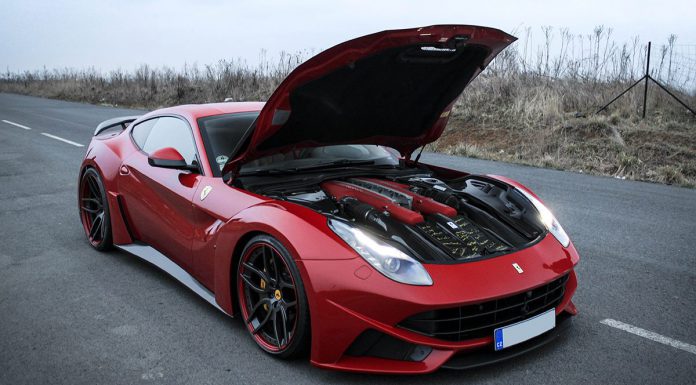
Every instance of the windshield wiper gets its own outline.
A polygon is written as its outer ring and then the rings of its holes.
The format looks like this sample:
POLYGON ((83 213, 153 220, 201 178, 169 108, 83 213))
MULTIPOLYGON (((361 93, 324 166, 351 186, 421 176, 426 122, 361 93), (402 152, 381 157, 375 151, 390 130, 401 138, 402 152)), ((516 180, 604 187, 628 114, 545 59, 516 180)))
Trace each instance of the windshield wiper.
POLYGON ((280 169, 276 168, 266 169, 262 169, 240 173, 239 176, 250 176, 273 175, 292 173, 296 173, 306 171, 311 171, 335 168, 341 168, 349 166, 355 166, 372 165, 376 162, 373 160, 357 160, 341 159, 330 162, 322 163, 310 166, 289 168, 280 169))
POLYGON ((322 163, 310 166, 300 167, 294 169, 297 171, 303 171, 324 169, 331 168, 338 168, 346 166, 355 166, 368 165, 372 165, 376 162, 373 160, 356 160, 344 159, 341 159, 330 162, 322 163))
POLYGON ((289 173, 294 173, 294 169, 279 169, 273 168, 271 169, 264 169, 256 170, 245 172, 241 172, 240 171, 239 176, 243 177, 244 176, 254 176, 273 175, 277 175, 289 173))

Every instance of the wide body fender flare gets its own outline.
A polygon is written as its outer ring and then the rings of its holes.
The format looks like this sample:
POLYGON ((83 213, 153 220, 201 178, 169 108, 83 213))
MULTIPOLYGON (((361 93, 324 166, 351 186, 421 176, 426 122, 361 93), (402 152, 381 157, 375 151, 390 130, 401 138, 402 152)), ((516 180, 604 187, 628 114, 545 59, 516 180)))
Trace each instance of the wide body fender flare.
POLYGON ((314 303, 313 288, 302 261, 307 260, 343 260, 357 258, 357 254, 336 235, 328 226, 326 217, 307 208, 287 202, 276 201, 262 203, 243 210, 226 222, 218 232, 215 247, 215 259, 214 290, 217 303, 229 314, 233 314, 236 294, 236 264, 247 242, 257 234, 267 234, 279 240, 290 253, 297 264, 305 289, 311 313, 314 303))

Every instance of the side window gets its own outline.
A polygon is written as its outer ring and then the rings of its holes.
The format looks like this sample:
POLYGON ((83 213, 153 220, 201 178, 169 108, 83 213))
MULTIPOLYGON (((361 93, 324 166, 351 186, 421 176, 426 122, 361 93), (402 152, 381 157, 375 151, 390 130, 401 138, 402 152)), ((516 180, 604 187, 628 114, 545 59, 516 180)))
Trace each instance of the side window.
POLYGON ((145 142, 151 131, 158 119, 151 119, 144 122, 138 124, 133 127, 132 132, 132 136, 136 144, 139 148, 143 149, 145 142))
MULTIPOLYGON (((171 117, 162 117, 157 119, 145 141, 142 147, 143 151, 149 154, 159 149, 167 147, 173 147, 182 155, 188 164, 191 164, 195 158, 196 152, 191 131, 188 125, 180 119, 171 117)), ((136 126, 133 133, 134 139, 138 142, 136 138, 136 126)))

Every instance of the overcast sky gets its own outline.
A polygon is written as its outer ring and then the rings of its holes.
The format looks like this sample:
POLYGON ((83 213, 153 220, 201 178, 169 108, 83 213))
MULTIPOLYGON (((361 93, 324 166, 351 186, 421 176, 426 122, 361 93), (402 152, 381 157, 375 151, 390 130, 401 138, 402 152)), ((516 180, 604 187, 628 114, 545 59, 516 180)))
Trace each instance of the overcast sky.
POLYGON ((473 1, 469 0, 369 1, 256 1, 242 2, 215 0, 98 0, 78 1, 40 0, 2 0, 0 19, 0 70, 12 71, 62 67, 86 68, 91 66, 103 70, 121 68, 130 70, 142 63, 180 67, 185 63, 210 64, 222 59, 242 58, 251 64, 257 63, 262 48, 274 59, 280 51, 294 52, 307 50, 315 52, 354 37, 382 30, 440 24, 472 24, 496 27, 509 32, 521 31, 526 27, 532 27, 538 34, 542 25, 567 28, 573 33, 590 33, 595 26, 602 24, 613 29, 616 40, 625 41, 637 35, 643 40, 664 43, 670 33, 678 35, 678 43, 696 43, 696 8, 693 1, 650 0, 594 1, 545 0, 541 1, 473 1))

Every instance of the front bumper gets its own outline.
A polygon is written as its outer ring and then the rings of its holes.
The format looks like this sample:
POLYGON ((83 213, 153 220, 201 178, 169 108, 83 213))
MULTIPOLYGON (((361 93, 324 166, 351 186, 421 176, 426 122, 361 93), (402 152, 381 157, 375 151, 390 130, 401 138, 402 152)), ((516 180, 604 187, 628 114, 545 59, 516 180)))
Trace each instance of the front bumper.
POLYGON ((558 335, 566 318, 577 313, 571 299, 577 287, 577 280, 573 269, 579 258, 572 244, 565 249, 550 235, 534 246, 511 254, 485 260, 453 265, 426 265, 434 281, 433 286, 423 287, 404 285, 390 280, 368 267, 361 258, 337 261, 302 261, 299 266, 307 287, 312 323, 312 345, 311 362, 319 367, 348 371, 378 373, 429 373, 441 367, 466 368, 507 359, 542 345, 558 335), (567 274, 568 278, 563 298, 556 308, 557 326, 553 330, 517 346, 497 352, 493 352, 493 335, 459 341, 448 341, 431 337, 402 328, 398 324, 409 317, 425 311, 480 303, 514 295, 551 282, 567 274), (367 333, 385 335, 387 350, 406 349, 404 354, 396 353, 399 359, 385 359, 391 354, 356 355, 355 343, 367 333), (520 274, 511 266, 515 262, 523 267, 524 273, 520 274))

